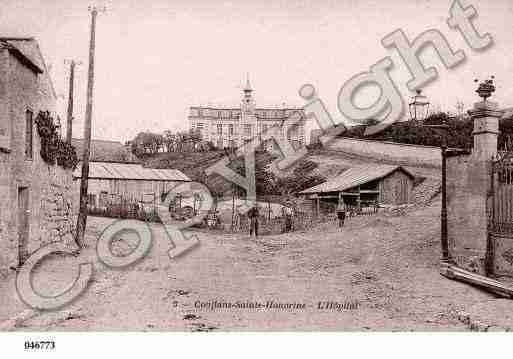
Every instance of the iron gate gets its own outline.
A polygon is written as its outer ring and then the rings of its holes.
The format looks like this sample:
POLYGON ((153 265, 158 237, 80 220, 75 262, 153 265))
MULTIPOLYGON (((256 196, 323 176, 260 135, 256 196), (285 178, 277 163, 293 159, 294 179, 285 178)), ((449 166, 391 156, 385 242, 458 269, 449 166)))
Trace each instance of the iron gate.
POLYGON ((497 157, 491 164, 491 180, 490 195, 488 199, 488 237, 486 263, 486 269, 489 274, 513 276, 513 151, 505 151, 500 153, 497 157))

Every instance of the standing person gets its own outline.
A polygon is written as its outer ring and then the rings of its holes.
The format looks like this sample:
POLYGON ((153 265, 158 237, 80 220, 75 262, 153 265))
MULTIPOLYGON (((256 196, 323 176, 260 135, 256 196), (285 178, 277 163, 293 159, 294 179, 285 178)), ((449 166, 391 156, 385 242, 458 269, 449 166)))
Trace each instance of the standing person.
POLYGON ((287 203, 286 201, 286 206, 283 207, 283 211, 285 222, 285 232, 289 232, 292 231, 292 222, 293 212, 290 201, 288 201, 287 203))
POLYGON ((248 212, 248 217, 250 221, 250 235, 251 237, 254 232, 256 238, 257 236, 258 238, 258 216, 259 218, 258 206, 259 205, 255 204, 254 205, 248 212))
POLYGON ((336 211, 337 213, 339 227, 343 227, 344 225, 346 214, 346 206, 344 201, 343 198, 340 198, 336 211))

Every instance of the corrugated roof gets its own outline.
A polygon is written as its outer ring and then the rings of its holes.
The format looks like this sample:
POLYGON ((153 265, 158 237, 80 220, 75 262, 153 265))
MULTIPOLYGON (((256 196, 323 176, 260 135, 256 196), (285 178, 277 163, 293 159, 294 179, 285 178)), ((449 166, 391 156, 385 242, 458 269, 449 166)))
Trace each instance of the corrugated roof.
MULTIPOLYGON (((90 162, 89 178, 102 179, 140 180, 163 181, 191 181, 185 174, 178 170, 174 169, 163 169, 145 168, 138 164, 120 163, 98 162, 90 162)), ((81 166, 79 165, 73 174, 75 178, 81 178, 81 166)))
POLYGON ((394 165, 365 165, 348 169, 338 176, 330 180, 323 183, 300 192, 302 194, 344 191, 359 185, 362 185, 367 183, 387 176, 393 172, 399 169, 403 171, 410 176, 414 177, 413 175, 400 166, 394 165))

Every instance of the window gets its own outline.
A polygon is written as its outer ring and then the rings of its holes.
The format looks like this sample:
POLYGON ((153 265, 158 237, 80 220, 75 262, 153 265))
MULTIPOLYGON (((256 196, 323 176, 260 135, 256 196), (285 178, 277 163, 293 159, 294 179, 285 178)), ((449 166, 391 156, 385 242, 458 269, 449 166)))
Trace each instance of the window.
POLYGON ((32 159, 33 157, 33 115, 32 111, 28 110, 26 112, 26 126, 25 151, 25 155, 26 159, 32 159))
POLYGON ((96 195, 94 194, 89 193, 88 195, 87 193, 88 206, 91 207, 96 207, 96 195))
POLYGON ((223 140, 221 139, 217 141, 217 148, 219 149, 223 149, 223 140))
POLYGON ((247 136, 251 136, 251 125, 249 124, 245 124, 244 127, 244 135, 247 136))
POLYGON ((222 135, 222 124, 217 124, 217 133, 218 135, 222 135))
POLYGON ((287 139, 296 138, 298 137, 299 127, 296 125, 290 125, 287 134, 287 139))
POLYGON ((262 133, 264 133, 268 130, 268 126, 267 124, 263 124, 262 127, 262 133))
POLYGON ((229 135, 231 136, 234 135, 234 126, 233 124, 229 124, 228 127, 229 131, 229 135))
POLYGON ((98 202, 99 207, 105 207, 108 205, 109 201, 109 196, 107 191, 101 191, 99 195, 99 204, 98 202))

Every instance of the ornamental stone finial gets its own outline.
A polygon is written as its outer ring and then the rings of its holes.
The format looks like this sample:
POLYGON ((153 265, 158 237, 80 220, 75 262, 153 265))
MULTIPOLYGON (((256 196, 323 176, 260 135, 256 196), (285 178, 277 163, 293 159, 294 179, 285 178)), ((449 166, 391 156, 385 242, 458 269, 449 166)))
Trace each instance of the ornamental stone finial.
MULTIPOLYGON (((494 80, 495 76, 494 78, 493 74, 490 78, 479 84, 478 88, 475 92, 482 98, 483 98, 485 102, 489 96, 490 97, 495 90, 494 80)), ((474 82, 478 82, 480 80, 476 79, 475 78, 474 82)))

